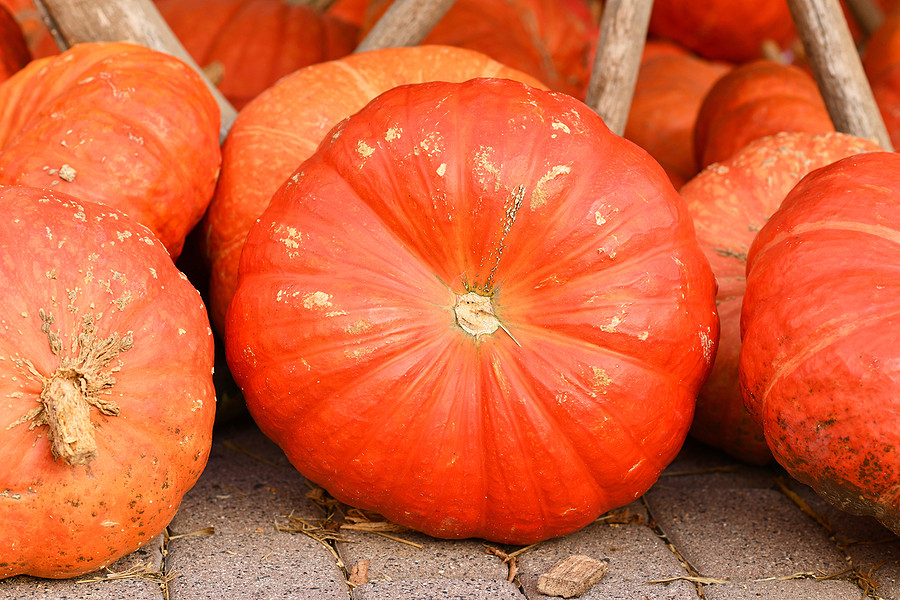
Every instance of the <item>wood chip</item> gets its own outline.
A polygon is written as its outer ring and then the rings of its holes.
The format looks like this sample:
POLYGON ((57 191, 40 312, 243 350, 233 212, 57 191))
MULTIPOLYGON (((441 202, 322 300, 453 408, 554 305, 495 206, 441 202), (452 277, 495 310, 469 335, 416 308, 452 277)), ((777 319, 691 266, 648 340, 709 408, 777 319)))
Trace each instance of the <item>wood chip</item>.
POLYGON ((558 562, 547 571, 539 577, 537 587, 539 592, 546 595, 567 598, 580 596, 599 581, 606 572, 608 567, 608 562, 604 560, 597 560, 584 555, 572 555, 558 562))
POLYGON ((350 571, 348 579, 349 584, 353 587, 356 587, 364 584, 368 582, 368 573, 370 561, 367 559, 361 560, 354 564, 350 571))

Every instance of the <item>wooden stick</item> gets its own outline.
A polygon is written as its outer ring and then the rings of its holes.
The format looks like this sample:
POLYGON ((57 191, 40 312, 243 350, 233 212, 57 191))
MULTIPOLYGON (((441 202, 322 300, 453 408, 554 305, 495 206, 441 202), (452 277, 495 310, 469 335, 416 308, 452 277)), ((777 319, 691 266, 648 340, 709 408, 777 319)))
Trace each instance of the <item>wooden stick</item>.
POLYGON ((652 7, 652 0, 608 0, 603 7, 598 47, 588 87, 586 103, 598 113, 613 132, 619 135, 624 133, 640 65, 652 7))
POLYGON ((453 5, 454 0, 395 0, 375 24, 355 50, 358 53, 382 48, 406 46, 414 46, 420 43, 453 5))
POLYGON ((123 41, 135 43, 175 56, 195 69, 203 78, 219 105, 221 117, 220 140, 224 139, 236 116, 236 110, 209 80, 173 33, 151 0, 118 0, 114 2, 103 0, 34 0, 37 10, 62 51, 78 43, 109 41, 123 41))
POLYGON ((874 141, 888 151, 894 151, 883 120, 862 66, 860 58, 838 0, 788 0, 792 16, 805 50, 811 68, 835 127, 839 131, 874 141))

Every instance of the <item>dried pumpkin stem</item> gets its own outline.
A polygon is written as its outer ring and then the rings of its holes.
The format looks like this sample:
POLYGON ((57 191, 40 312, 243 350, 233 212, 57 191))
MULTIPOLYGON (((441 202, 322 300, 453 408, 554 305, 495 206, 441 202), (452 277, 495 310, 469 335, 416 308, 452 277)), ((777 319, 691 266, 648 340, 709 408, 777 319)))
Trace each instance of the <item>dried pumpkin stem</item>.
POLYGON ((53 455, 74 466, 88 463, 97 456, 97 448, 90 419, 90 405, 85 399, 77 381, 58 372, 45 383, 41 398, 44 410, 42 419, 49 427, 48 437, 51 441, 53 455))
MULTIPOLYGON (((46 425, 53 456, 72 466, 86 464, 97 457, 97 446, 94 436, 94 426, 91 421, 91 407, 97 408, 103 415, 114 416, 120 412, 116 402, 104 397, 115 382, 112 373, 120 369, 110 363, 134 345, 130 332, 122 339, 116 332, 104 339, 97 338, 93 314, 82 318, 82 329, 73 341, 71 349, 73 356, 61 356, 58 368, 49 378, 41 375, 29 362, 25 362, 31 373, 42 381, 43 387, 40 397, 41 407, 30 412, 10 426, 10 428, 31 420, 31 428, 46 425)), ((53 354, 59 356, 63 348, 59 334, 51 330, 54 319, 51 313, 41 310, 42 332, 46 334, 53 354)))

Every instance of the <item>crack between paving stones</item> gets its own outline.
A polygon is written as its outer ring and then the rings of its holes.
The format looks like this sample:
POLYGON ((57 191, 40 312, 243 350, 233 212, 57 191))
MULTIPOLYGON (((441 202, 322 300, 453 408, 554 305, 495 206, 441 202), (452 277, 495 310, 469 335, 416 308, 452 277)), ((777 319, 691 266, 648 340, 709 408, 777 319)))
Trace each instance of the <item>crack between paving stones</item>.
POLYGON ((834 529, 826 518, 814 510, 801 496, 791 489, 789 484, 790 480, 784 476, 774 475, 773 479, 779 492, 787 498, 808 518, 817 524, 823 531, 848 564, 848 569, 831 575, 825 574, 819 575, 803 573, 796 574, 798 578, 802 576, 818 579, 839 579, 851 582, 859 588, 863 599, 887 600, 877 594, 877 590, 880 585, 873 577, 874 572, 884 564, 884 562, 872 566, 867 572, 854 564, 852 557, 845 549, 856 542, 851 541, 843 544, 838 541, 834 529))
POLYGON ((688 573, 690 577, 685 579, 694 585, 698 595, 699 600, 705 600, 705 595, 702 583, 695 580, 701 577, 699 573, 687 560, 668 538, 659 525, 644 495, 641 500, 649 517, 647 525, 664 544, 682 565, 688 573))

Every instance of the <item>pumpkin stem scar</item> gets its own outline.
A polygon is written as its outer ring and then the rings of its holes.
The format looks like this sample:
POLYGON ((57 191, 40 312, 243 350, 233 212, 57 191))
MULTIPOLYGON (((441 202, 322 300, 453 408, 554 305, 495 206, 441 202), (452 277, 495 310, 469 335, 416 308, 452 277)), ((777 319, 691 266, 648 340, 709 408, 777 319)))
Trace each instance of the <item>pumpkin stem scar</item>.
POLYGON ((488 277, 484 285, 484 290, 489 290, 493 282, 493 278, 500 262, 505 245, 505 241, 515 221, 517 214, 523 203, 525 192, 525 185, 521 184, 517 186, 508 206, 506 208, 502 234, 498 245, 495 262, 489 273, 488 277))
POLYGON ((93 406, 106 416, 119 415, 119 407, 115 402, 101 396, 116 383, 112 374, 121 367, 109 367, 119 354, 133 347, 133 339, 130 332, 121 339, 117 332, 104 339, 97 338, 94 315, 83 316, 81 331, 74 339, 71 348, 72 356, 61 356, 62 344, 58 333, 49 330, 54 318, 52 314, 41 309, 39 313, 42 320, 41 330, 47 335, 51 351, 60 358, 56 371, 49 377, 42 376, 29 361, 25 361, 27 369, 44 384, 40 398, 41 406, 34 408, 8 428, 30 421, 30 429, 44 425, 49 427, 48 438, 54 458, 60 458, 70 466, 86 464, 97 457, 97 446, 89 411, 93 406))
POLYGON ((515 343, 520 346, 518 342, 506 328, 500 322, 494 312, 491 298, 474 292, 458 295, 454 309, 458 325, 466 332, 478 339, 482 336, 494 333, 498 328, 506 332, 515 343))

